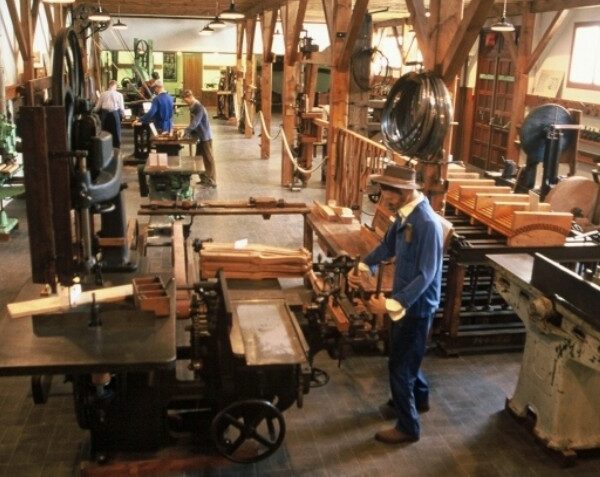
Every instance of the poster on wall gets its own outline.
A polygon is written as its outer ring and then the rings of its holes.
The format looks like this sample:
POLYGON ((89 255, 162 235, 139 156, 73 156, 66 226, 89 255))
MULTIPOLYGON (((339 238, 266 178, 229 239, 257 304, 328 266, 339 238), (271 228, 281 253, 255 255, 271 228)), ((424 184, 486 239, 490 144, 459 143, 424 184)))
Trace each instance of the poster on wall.
POLYGON ((556 98, 557 96, 564 77, 564 72, 555 70, 541 70, 535 88, 535 94, 542 96, 556 98))
POLYGON ((172 52, 165 52, 163 56, 163 79, 166 81, 177 81, 177 60, 176 53, 172 52))

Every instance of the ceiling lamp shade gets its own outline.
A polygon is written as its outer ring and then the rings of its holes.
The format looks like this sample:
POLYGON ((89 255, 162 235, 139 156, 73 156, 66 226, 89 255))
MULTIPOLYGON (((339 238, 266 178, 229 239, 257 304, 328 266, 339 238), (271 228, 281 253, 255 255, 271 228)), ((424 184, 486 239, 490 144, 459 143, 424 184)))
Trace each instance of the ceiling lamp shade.
POLYGON ((208 23, 202 30, 200 30, 198 34, 202 36, 207 36, 211 35, 214 31, 209 25, 208 23))
POLYGON ((215 17, 209 24, 209 25, 213 30, 217 29, 221 29, 227 26, 227 25, 219 16, 215 16, 215 17))
POLYGON ((502 18, 501 16, 500 21, 492 25, 491 28, 492 31, 501 32, 511 32, 515 30, 515 28, 513 24, 507 20, 506 15, 507 2, 508 1, 504 0, 502 18))
POLYGON ((124 30, 128 28, 126 24, 122 22, 120 18, 119 18, 117 22, 112 25, 112 28, 118 30, 124 30))
POLYGON ((88 19, 91 21, 98 22, 105 22, 110 21, 110 15, 99 3, 98 5, 93 12, 89 15, 88 19))
POLYGON ((234 0, 231 0, 231 1, 230 5, 228 9, 221 13, 220 17, 223 19, 228 20, 236 20, 245 18, 245 14, 242 13, 237 10, 235 4, 234 0))
POLYGON ((43 3, 52 4, 69 4, 74 3, 75 0, 42 0, 43 3))

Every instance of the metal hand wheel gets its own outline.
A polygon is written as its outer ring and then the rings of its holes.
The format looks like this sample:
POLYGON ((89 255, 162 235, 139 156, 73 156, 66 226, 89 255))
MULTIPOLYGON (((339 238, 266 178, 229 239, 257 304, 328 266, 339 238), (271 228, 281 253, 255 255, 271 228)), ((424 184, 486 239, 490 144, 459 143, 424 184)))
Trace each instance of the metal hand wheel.
POLYGON ((282 414, 273 404, 268 401, 256 399, 234 402, 221 411, 214 417, 211 427, 211 435, 220 453, 230 460, 239 463, 251 463, 259 461, 273 454, 280 446, 285 436, 285 422, 282 414))

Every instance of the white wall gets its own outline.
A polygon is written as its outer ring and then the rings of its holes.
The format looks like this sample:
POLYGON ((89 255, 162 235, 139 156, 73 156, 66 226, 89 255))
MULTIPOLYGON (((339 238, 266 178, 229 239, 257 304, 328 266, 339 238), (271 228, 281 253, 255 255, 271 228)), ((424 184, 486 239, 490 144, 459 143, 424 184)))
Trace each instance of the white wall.
MULTIPOLYGON (((0 4, 0 43, 1 55, 4 68, 5 84, 10 85, 18 83, 19 77, 23 70, 23 66, 7 5, 3 0, 0 4)), ((44 63, 48 68, 50 74, 50 57, 49 55, 51 42, 44 8, 40 8, 39 15, 33 42, 33 51, 39 53, 40 63, 34 66, 42 66, 44 63)))
MULTIPOLYGON (((592 7, 590 8, 580 8, 571 10, 560 29, 547 47, 531 73, 533 81, 530 91, 534 94, 539 94, 535 89, 541 70, 555 70, 564 72, 564 79, 558 96, 563 99, 596 103, 600 103, 600 91, 597 91, 567 87, 569 63, 572 44, 574 24, 579 22, 592 21, 600 21, 600 7, 592 7)), ((554 16, 554 11, 538 15, 534 36, 534 48, 554 16)))
MULTIPOLYGON (((174 19, 134 18, 123 18, 123 22, 129 26, 126 30, 116 31, 110 28, 101 34, 104 49, 115 50, 123 50, 123 41, 127 47, 132 50, 134 38, 152 40, 154 49, 160 51, 205 52, 234 53, 236 49, 236 30, 235 25, 231 24, 227 27, 208 36, 199 36, 197 32, 207 24, 209 20, 174 19), (119 38, 119 34, 122 38, 122 43, 119 38)), ((330 45, 325 24, 306 24, 309 36, 313 37, 321 50, 330 45)), ((254 53, 262 54, 262 42, 260 25, 258 22, 254 42, 254 53)))

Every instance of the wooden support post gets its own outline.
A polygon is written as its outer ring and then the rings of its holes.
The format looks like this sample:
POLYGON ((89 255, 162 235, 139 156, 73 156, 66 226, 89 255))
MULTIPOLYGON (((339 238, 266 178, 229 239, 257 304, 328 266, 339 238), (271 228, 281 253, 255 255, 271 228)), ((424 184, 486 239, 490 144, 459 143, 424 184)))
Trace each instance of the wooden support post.
POLYGON ((326 184, 326 200, 337 199, 336 185, 334 179, 336 168, 336 159, 338 152, 338 141, 336 130, 347 126, 348 122, 349 73, 347 69, 341 69, 337 66, 345 45, 344 38, 338 38, 337 32, 346 32, 351 18, 352 6, 352 0, 333 0, 333 9, 335 13, 333 19, 333 31, 335 35, 331 46, 332 60, 332 66, 330 80, 330 127, 328 135, 328 154, 326 184))
MULTIPOLYGON (((297 60, 298 41, 306 10, 307 0, 292 0, 282 7, 281 12, 285 46, 285 51, 283 75, 282 112, 283 131, 290 146, 293 147, 295 140, 296 109, 295 109, 297 89, 300 77, 300 69, 297 60)), ((285 148, 282 149, 281 185, 285 187, 292 183, 293 170, 292 165, 286 153, 285 148)))
POLYGON ((255 117, 254 96, 254 92, 256 88, 255 84, 255 65, 253 51, 256 23, 256 18, 247 18, 245 27, 246 41, 246 63, 244 79, 244 96, 245 102, 244 106, 247 112, 245 124, 245 137, 248 138, 252 137, 254 131, 253 128, 253 122, 255 117))
MULTIPOLYGON (((415 31, 417 42, 423 58, 423 63, 425 68, 430 70, 433 69, 435 61, 435 53, 431 47, 430 38, 430 30, 425 12, 424 0, 406 0, 406 5, 409 12, 412 24, 415 31)), ((429 18, 437 18, 433 14, 429 18)))
POLYGON ((244 67, 243 62, 243 50, 244 28, 244 22, 240 22, 236 24, 236 88, 234 101, 235 105, 235 113, 238 126, 242 118, 242 106, 244 90, 243 77, 243 71, 244 67))
POLYGON ((275 29, 277 17, 277 10, 265 11, 261 14, 261 27, 263 47, 263 60, 261 76, 261 111, 263 116, 266 129, 261 135, 260 150, 261 148, 261 159, 268 159, 270 156, 270 139, 266 136, 270 134, 272 114, 272 67, 273 57, 272 50, 273 36, 275 29))
POLYGON ((360 32, 364 26, 364 21, 367 14, 368 0, 356 0, 350 21, 343 48, 338 60, 337 65, 342 71, 349 67, 349 63, 350 57, 355 48, 355 44, 360 32))
MULTIPOLYGON (((354 77, 351 75, 349 86, 348 128, 366 137, 369 137, 368 130, 368 119, 369 91, 365 91, 359 87, 354 80, 354 77)), ((353 53, 371 47, 372 33, 372 16, 369 14, 363 14, 361 28, 356 43, 354 44, 353 53)))
POLYGON ((513 113, 508 136, 507 153, 507 159, 514 160, 518 165, 520 162, 520 153, 515 143, 517 136, 517 129, 523 120, 525 108, 525 99, 528 89, 529 75, 525 72, 529 58, 531 53, 535 20, 535 14, 530 11, 529 6, 529 2, 524 1, 521 3, 522 9, 522 19, 519 43, 517 48, 518 56, 516 65, 514 90, 513 91, 513 113))

